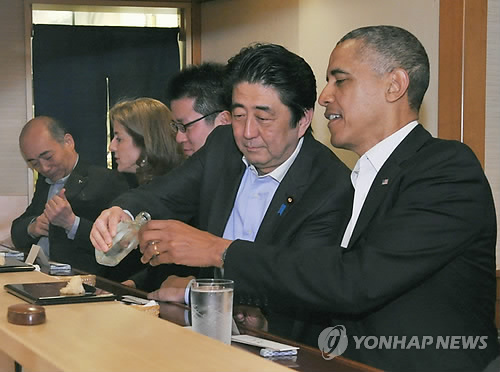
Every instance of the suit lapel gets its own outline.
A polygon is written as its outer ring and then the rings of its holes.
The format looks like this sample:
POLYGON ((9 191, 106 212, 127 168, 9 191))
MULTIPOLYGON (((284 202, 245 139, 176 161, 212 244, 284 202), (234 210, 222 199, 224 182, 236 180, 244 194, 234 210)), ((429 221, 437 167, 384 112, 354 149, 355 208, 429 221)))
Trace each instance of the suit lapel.
POLYGON ((312 155, 309 148, 313 139, 311 135, 306 135, 304 141, 303 145, 297 157, 277 189, 263 219, 256 237, 255 241, 258 241, 260 237, 267 239, 275 232, 283 221, 286 221, 286 216, 295 207, 302 197, 307 187, 309 176, 309 170, 312 169, 312 155))
POLYGON ((356 224, 348 246, 349 248, 357 240, 359 236, 366 228, 380 205, 384 199, 391 183, 395 182, 401 169, 397 163, 390 166, 384 165, 375 178, 371 186, 368 194, 366 198, 356 224))
POLYGON ((79 160, 75 168, 70 175, 70 176, 66 182, 64 187, 66 190, 65 194, 67 199, 70 200, 75 199, 82 191, 85 187, 88 181, 88 170, 86 165, 80 160, 79 160))
POLYGON ((214 196, 213 210, 214 212, 213 218, 208 221, 207 231, 219 236, 222 236, 227 222, 231 213, 245 168, 241 156, 228 156, 229 162, 223 165, 225 171, 221 179, 217 180, 218 184, 217 192, 214 196))
POLYGON ((385 198, 392 183, 396 182, 401 172, 401 164, 414 155, 431 136, 419 123, 396 148, 384 164, 373 181, 364 203, 349 243, 348 248, 352 246, 369 224, 380 205, 385 198))
POLYGON ((45 206, 48 196, 50 185, 46 182, 46 178, 40 174, 36 184, 36 191, 39 192, 41 205, 45 206))

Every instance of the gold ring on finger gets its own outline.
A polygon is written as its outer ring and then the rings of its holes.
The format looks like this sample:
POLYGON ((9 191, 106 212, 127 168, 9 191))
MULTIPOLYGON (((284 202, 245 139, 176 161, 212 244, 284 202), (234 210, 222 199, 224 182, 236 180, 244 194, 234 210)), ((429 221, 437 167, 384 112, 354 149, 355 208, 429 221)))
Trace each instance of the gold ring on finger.
POLYGON ((155 241, 153 241, 150 243, 153 247, 154 252, 154 256, 157 256, 161 254, 158 249, 157 244, 159 242, 155 241))

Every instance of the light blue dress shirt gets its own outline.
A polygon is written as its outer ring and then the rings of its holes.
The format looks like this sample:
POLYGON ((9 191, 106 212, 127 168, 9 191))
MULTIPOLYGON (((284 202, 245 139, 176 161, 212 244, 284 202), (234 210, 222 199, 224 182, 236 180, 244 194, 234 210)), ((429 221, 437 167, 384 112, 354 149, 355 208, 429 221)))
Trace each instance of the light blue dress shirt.
POLYGON ((303 138, 301 138, 296 148, 290 157, 282 164, 270 173, 263 175, 258 175, 257 169, 253 165, 249 164, 245 157, 241 159, 245 163, 246 167, 236 198, 232 211, 225 228, 223 238, 231 240, 242 239, 240 240, 254 241, 263 219, 272 200, 275 192, 299 153, 303 143, 303 138))
MULTIPOLYGON (((54 182, 47 178, 44 180, 50 185, 47 199, 48 202, 50 200, 61 191, 64 186, 70 175, 54 182)), ((46 256, 50 258, 50 247, 49 240, 47 236, 42 236, 37 243, 42 249, 46 256)), ((80 217, 76 216, 72 227, 70 230, 66 230, 67 237, 72 240, 74 240, 80 221, 80 217)), ((75 165, 76 166, 78 159, 75 165)))
MULTIPOLYGON (((299 153, 303 143, 303 138, 301 138, 298 143, 296 148, 290 157, 278 167, 270 173, 263 175, 258 175, 257 169, 251 164, 247 160, 243 155, 242 160, 246 168, 240 184, 234 205, 223 234, 223 238, 230 240, 234 240, 239 239, 253 242, 254 241, 264 217, 275 193, 280 183, 286 175, 299 153)), ((184 299, 186 304, 189 304, 190 292, 192 279, 186 287, 184 299)), ((220 275, 224 277, 224 269, 220 268, 220 275)))

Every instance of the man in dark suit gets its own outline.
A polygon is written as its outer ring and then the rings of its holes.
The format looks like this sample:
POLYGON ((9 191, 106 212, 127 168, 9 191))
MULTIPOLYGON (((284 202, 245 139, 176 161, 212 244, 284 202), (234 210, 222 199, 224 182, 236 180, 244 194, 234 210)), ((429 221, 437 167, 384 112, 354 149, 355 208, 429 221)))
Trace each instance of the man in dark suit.
POLYGON ((89 166, 79 159, 72 136, 66 132, 60 123, 50 117, 40 116, 29 121, 22 129, 19 140, 21 152, 28 165, 39 173, 33 200, 24 213, 12 222, 11 235, 15 247, 27 252, 33 244, 39 244, 50 259, 57 262, 68 263, 74 267, 92 273, 100 273, 101 266, 96 263, 93 245, 89 242, 89 233, 94 220, 110 201, 128 188, 126 182, 116 172, 93 166, 89 166))
MULTIPOLYGON (((494 321, 495 305, 495 269, 496 215, 490 187, 480 164, 470 149, 462 143, 433 138, 418 122, 419 110, 429 82, 429 62, 424 48, 412 34, 398 27, 374 26, 354 30, 341 39, 331 54, 327 74, 327 84, 319 98, 319 103, 324 106, 333 145, 354 151, 360 156, 352 175, 355 192, 352 214, 339 245, 318 245, 314 242, 294 244, 288 249, 255 250, 244 241, 233 241, 220 261, 221 248, 203 247, 206 260, 197 264, 224 266, 224 275, 237 283, 236 292, 280 297, 292 307, 311 309, 329 314, 331 327, 313 337, 327 359, 340 354, 385 370, 398 371, 481 371, 488 365, 494 371, 499 349, 494 321)), ((200 250, 170 245, 161 261, 186 262, 200 254, 200 250)), ((155 252, 146 244, 151 235, 145 232, 141 244, 148 259, 155 252)))
MULTIPOLYGON (((123 195, 113 203, 119 206, 104 211, 96 221, 92 230, 91 239, 98 250, 107 250, 119 220, 130 218, 122 209, 135 213, 140 210, 147 210, 154 217, 143 233, 143 239, 155 242, 156 257, 145 251, 142 261, 157 265, 169 261, 169 252, 172 246, 183 246, 189 249, 200 249, 200 254, 182 263, 191 266, 219 266, 206 263, 202 252, 210 253, 210 258, 217 256, 219 260, 227 247, 233 244, 246 244, 256 252, 266 252, 274 248, 287 253, 293 244, 308 246, 334 244, 338 239, 348 217, 352 195, 348 169, 331 151, 313 138, 310 128, 316 96, 316 82, 311 68, 303 59, 279 46, 266 44, 253 46, 243 50, 228 63, 228 76, 232 98, 232 126, 219 126, 211 133, 205 145, 168 177, 156 179, 150 184, 123 195), (197 217, 197 229, 182 222, 189 221, 197 217), (212 247, 217 247, 218 253, 212 253, 212 247)), ((182 283, 168 299, 183 300, 186 283, 182 283)), ((263 307, 265 299, 256 298, 244 302, 263 307)))
MULTIPOLYGON (((197 65, 191 65, 178 72, 169 80, 166 91, 166 98, 175 120, 171 125, 176 134, 176 141, 181 145, 186 156, 191 156, 203 146, 209 134, 220 125, 231 125, 230 109, 224 93, 224 87, 225 65, 210 62, 197 65)), ((162 265, 153 267, 149 266, 122 283, 123 284, 135 287, 149 292, 159 290, 158 299, 166 295, 165 300, 172 299, 162 292, 170 292, 169 286, 174 282, 186 282, 178 278, 178 276, 186 277, 198 271, 196 268, 179 265, 162 265)), ((189 224, 197 224, 194 220, 189 224)))
POLYGON ((348 347, 345 355, 386 370, 455 371, 483 370, 498 354, 499 350, 494 320, 495 308, 495 271, 496 215, 490 187, 479 162, 471 150, 463 143, 433 138, 418 122, 420 107, 429 82, 429 63, 424 47, 412 34, 398 27, 380 26, 360 28, 349 33, 341 39, 331 54, 327 74, 327 84, 320 96, 319 103, 324 106, 333 145, 354 151, 360 158, 353 171, 355 190, 352 216, 342 239, 340 259, 333 258, 323 298, 315 303, 323 308, 326 303, 337 315, 336 324, 345 324, 347 335, 358 338, 374 336, 380 337, 406 338, 406 342, 380 348, 363 342, 348 347))

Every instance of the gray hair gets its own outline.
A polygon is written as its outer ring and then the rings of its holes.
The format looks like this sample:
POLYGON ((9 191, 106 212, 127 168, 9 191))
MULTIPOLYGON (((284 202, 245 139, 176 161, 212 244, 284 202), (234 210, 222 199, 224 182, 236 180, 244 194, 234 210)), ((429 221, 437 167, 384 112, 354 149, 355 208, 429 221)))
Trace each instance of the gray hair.
POLYGON ((429 60, 425 49, 418 39, 412 34, 406 30, 395 26, 379 25, 381 26, 371 26, 359 28, 352 31, 345 35, 337 44, 338 45, 348 40, 360 40, 364 43, 358 50, 360 58, 369 60, 373 65, 374 70, 381 74, 392 71, 396 68, 401 68, 408 72, 409 78, 408 97, 410 108, 416 112, 419 111, 425 93, 429 85, 430 73, 429 60))

